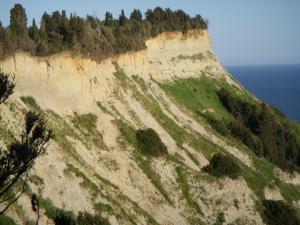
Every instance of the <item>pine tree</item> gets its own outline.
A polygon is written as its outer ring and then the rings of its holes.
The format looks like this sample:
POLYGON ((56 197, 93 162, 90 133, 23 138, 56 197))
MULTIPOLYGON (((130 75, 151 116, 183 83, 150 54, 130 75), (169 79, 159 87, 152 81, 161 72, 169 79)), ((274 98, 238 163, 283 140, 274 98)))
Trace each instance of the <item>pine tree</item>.
POLYGON ((34 41, 37 42, 39 38, 39 31, 35 21, 35 19, 33 19, 32 24, 32 25, 29 29, 28 33, 30 38, 34 41))
POLYGON ((24 9, 21 4, 15 4, 14 9, 13 7, 10 11, 10 27, 9 25, 10 30, 14 37, 18 37, 22 38, 26 34, 27 28, 27 17, 24 9))
POLYGON ((140 22, 142 22, 142 15, 139 9, 134 9, 130 16, 130 19, 132 19, 136 20, 140 22))
POLYGON ((112 26, 113 24, 113 17, 111 13, 110 12, 106 12, 105 14, 105 18, 104 25, 107 26, 112 26))
POLYGON ((124 26, 127 22, 127 17, 126 17, 123 9, 122 8, 121 13, 119 17, 119 24, 120 26, 124 26))

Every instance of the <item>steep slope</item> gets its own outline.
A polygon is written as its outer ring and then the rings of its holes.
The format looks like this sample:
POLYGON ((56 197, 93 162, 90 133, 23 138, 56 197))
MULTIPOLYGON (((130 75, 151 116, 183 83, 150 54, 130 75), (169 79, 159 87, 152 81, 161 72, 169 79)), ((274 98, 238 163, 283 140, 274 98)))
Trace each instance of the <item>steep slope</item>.
POLYGON ((288 184, 287 174, 276 168, 280 176, 274 173, 275 167, 266 160, 258 158, 245 146, 229 138, 224 138, 210 127, 203 117, 197 117, 193 111, 172 92, 175 85, 181 82, 199 83, 200 90, 195 89, 188 93, 188 87, 181 86, 176 90, 181 96, 195 92, 190 98, 197 99, 202 89, 208 88, 203 97, 207 102, 200 100, 199 112, 210 111, 230 117, 209 92, 211 85, 218 89, 222 87, 228 87, 240 95, 254 99, 227 73, 212 51, 210 44, 211 40, 206 31, 191 31, 184 34, 179 32, 165 33, 146 42, 147 50, 118 56, 97 62, 67 52, 43 58, 34 57, 22 52, 16 54, 0 63, 0 69, 16 75, 16 91, 7 104, 1 106, 1 133, 7 133, 7 142, 16 134, 20 133, 23 115, 26 110, 34 110, 45 114, 49 125, 53 129, 55 136, 48 149, 48 153, 39 159, 31 176, 30 189, 11 210, 10 214, 20 225, 36 218, 30 207, 30 194, 34 192, 38 194, 43 210, 41 224, 53 224, 52 220, 56 207, 75 212, 86 211, 104 216, 113 224, 223 224, 219 221, 224 217, 226 224, 264 224, 260 212, 261 198, 282 199, 298 207, 300 197, 299 176, 293 177, 293 184, 288 184), (218 179, 201 170, 215 152, 222 152, 233 158, 242 167, 242 176, 236 180, 225 178, 218 179), (147 157, 138 150, 135 131, 142 128, 152 128, 158 133, 163 143, 167 146, 168 155, 159 157, 147 157))

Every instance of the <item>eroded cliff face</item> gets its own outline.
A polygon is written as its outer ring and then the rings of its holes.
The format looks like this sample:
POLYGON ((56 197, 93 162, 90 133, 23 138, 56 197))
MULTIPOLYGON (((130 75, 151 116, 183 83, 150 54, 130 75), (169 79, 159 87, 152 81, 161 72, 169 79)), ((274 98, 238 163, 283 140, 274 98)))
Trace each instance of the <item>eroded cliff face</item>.
POLYGON ((18 53, 2 62, 0 65, 4 71, 8 71, 16 75, 17 91, 22 95, 35 96, 36 100, 44 107, 66 112, 75 111, 85 111, 95 101, 105 101, 115 88, 115 83, 113 74, 116 70, 115 65, 121 67, 128 76, 137 75, 149 82, 151 78, 158 81, 169 81, 176 78, 196 77, 204 73, 208 73, 215 77, 222 77, 230 80, 223 68, 212 52, 210 45, 210 39, 206 31, 196 31, 185 34, 180 33, 166 33, 159 36, 146 42, 147 50, 118 56, 104 60, 98 63, 78 56, 72 56, 71 53, 63 53, 44 58, 33 57, 26 53, 18 53))
MULTIPOLYGON (((195 31, 184 34, 180 33, 166 33, 147 41, 147 50, 118 56, 99 62, 65 53, 43 58, 33 57, 26 53, 18 53, 0 63, 0 67, 3 71, 16 74, 16 91, 7 104, 0 107, 4 123, 9 124, 6 129, 16 134, 20 132, 24 110, 34 109, 44 112, 48 121, 56 136, 55 140, 51 142, 46 155, 39 159, 31 176, 30 191, 37 193, 43 199, 50 199, 43 202, 43 213, 40 224, 52 224, 49 207, 65 208, 74 212, 85 211, 102 214, 113 224, 181 224, 214 224, 220 213, 224 213, 226 223, 239 224, 263 224, 255 203, 257 197, 242 177, 237 180, 215 178, 202 172, 201 168, 208 164, 208 159, 217 147, 226 151, 241 161, 247 168, 255 170, 252 160, 252 155, 243 150, 238 149, 216 134, 204 123, 195 119, 189 111, 177 103, 161 89, 160 84, 173 82, 179 79, 198 78, 205 76, 226 82, 230 85, 240 88, 226 71, 213 53, 210 45, 211 39, 206 31, 195 31), (134 129, 150 127, 157 132, 168 149, 169 157, 163 157, 148 159, 141 155, 130 141, 130 135, 135 135, 134 129), (184 134, 184 138, 176 138, 180 134, 184 134)), ((35 216, 30 207, 30 197, 26 193, 9 212, 21 225, 30 220, 35 220, 35 216)))

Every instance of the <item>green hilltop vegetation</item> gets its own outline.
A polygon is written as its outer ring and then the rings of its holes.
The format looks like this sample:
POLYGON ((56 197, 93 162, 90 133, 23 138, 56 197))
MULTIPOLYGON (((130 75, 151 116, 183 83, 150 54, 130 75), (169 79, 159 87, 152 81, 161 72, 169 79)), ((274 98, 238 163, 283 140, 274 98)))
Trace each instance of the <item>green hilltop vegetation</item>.
POLYGON ((106 12, 104 21, 94 16, 88 15, 84 18, 72 14, 68 17, 64 9, 62 12, 56 11, 51 14, 45 12, 41 19, 39 28, 34 18, 30 27, 27 26, 28 22, 25 10, 20 4, 16 4, 10 11, 10 23, 5 29, 0 22, 0 58, 4 58, 12 54, 17 50, 27 51, 34 55, 44 56, 68 50, 98 60, 117 54, 140 50, 145 48, 145 41, 150 38, 154 37, 163 32, 176 31, 186 31, 190 29, 207 29, 208 22, 199 15, 192 17, 181 10, 172 11, 171 9, 163 9, 159 7, 147 10, 144 17, 140 11, 135 8, 128 19, 123 10, 117 19, 110 12, 106 12))

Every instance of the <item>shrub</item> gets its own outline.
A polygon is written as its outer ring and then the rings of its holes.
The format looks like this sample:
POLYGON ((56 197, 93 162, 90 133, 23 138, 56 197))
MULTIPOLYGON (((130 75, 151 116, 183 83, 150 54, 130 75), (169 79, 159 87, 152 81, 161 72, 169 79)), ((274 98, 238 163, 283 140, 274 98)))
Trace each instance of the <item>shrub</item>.
POLYGON ((87 212, 79 212, 78 216, 77 217, 77 221, 76 225, 110 225, 110 224, 107 220, 102 217, 98 215, 92 215, 87 212))
POLYGON ((72 213, 74 212, 69 211, 65 211, 61 209, 57 211, 54 220, 55 225, 76 225, 76 219, 74 214, 72 213))
POLYGON ((300 219, 297 215, 297 214, 296 210, 292 208, 284 202, 282 201, 268 200, 264 200, 263 202, 265 219, 268 225, 283 225, 281 224, 288 225, 300 225, 300 219))
POLYGON ((219 212, 217 216, 216 223, 215 221, 214 225, 222 225, 226 222, 224 212, 219 212))
POLYGON ((157 156, 163 155, 168 153, 167 148, 163 142, 161 140, 158 134, 153 129, 149 128, 145 130, 137 130, 136 135, 138 142, 140 150, 146 155, 157 156))
POLYGON ((220 153, 216 153, 212 158, 210 161, 209 165, 203 168, 204 171, 209 173, 217 177, 221 177, 226 176, 230 177, 232 179, 237 179, 241 174, 241 170, 239 166, 233 159, 228 156, 224 155, 220 153))

